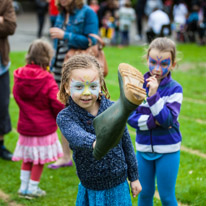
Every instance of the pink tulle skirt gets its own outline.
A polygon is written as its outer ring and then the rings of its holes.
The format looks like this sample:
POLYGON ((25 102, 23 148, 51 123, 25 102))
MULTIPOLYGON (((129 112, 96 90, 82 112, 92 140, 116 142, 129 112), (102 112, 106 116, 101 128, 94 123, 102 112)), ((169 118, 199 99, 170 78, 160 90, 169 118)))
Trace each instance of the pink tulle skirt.
POLYGON ((44 164, 49 162, 56 161, 59 157, 63 156, 63 152, 61 144, 58 138, 58 136, 56 132, 46 136, 36 137, 25 136, 20 134, 19 137, 13 156, 12 160, 14 161, 18 161, 22 160, 25 162, 33 162, 33 164, 44 164))

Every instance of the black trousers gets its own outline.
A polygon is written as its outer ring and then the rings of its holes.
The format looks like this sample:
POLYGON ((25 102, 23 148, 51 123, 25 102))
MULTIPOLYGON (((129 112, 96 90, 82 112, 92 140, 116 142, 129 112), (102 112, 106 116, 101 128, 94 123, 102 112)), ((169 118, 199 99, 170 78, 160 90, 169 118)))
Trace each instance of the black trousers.
POLYGON ((0 75, 0 135, 2 135, 6 134, 11 131, 11 124, 9 112, 9 108, 10 92, 10 86, 9 73, 8 71, 2 75, 0 75))
POLYGON ((146 32, 147 38, 147 42, 150 43, 151 43, 151 41, 155 39, 156 35, 153 31, 154 30, 150 30, 146 32))
POLYGON ((47 12, 47 7, 41 7, 37 6, 37 11, 38 25, 38 31, 37 36, 39 39, 42 35, 43 27, 44 27, 45 19, 47 12))

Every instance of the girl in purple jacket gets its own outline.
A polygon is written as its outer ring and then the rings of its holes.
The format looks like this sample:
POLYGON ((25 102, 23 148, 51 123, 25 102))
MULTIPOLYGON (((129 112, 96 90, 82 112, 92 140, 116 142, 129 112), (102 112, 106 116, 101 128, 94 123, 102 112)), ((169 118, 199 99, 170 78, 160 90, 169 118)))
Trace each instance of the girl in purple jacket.
POLYGON ((129 118, 128 122, 132 127, 136 128, 136 143, 137 157, 139 169, 140 182, 142 186, 142 190, 139 196, 138 203, 139 206, 152 206, 155 189, 155 176, 157 179, 157 184, 162 204, 162 205, 167 206, 171 205, 176 206, 177 202, 175 195, 175 187, 178 171, 180 159, 181 134, 179 130, 179 125, 178 118, 183 97, 182 89, 181 85, 171 78, 171 72, 176 64, 176 47, 174 42, 167 38, 157 38, 151 42, 147 54, 147 60, 149 71, 144 76, 145 80, 144 87, 147 93, 147 98, 133 113, 129 118))

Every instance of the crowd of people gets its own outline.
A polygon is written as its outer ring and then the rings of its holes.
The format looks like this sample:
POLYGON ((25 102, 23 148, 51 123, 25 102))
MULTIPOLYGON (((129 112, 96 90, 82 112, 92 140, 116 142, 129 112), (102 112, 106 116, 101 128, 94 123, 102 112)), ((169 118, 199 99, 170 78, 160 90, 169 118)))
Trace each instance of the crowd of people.
MULTIPOLYGON (((162 36, 173 36, 174 39, 179 42, 196 42, 201 45, 205 45, 206 27, 206 4, 204 0, 193 0, 189 2, 182 0, 139 0, 134 2, 131 0, 106 0, 104 1, 90 0, 85 1, 94 11, 98 15, 99 27, 99 33, 104 40, 106 44, 124 46, 128 46, 131 42, 130 38, 131 36, 131 27, 136 26, 136 35, 134 39, 136 42, 143 41, 150 43, 155 37, 162 36)), ((55 0, 35 0, 39 27, 38 28, 37 37, 41 37, 47 11, 49 11, 51 25, 52 27, 58 14, 58 10, 55 4, 55 0)))
MULTIPOLYGON (((181 136, 178 119, 183 97, 181 85, 173 79, 171 74, 177 63, 175 42, 167 37, 151 37, 145 60, 148 66, 148 72, 143 75, 131 65, 121 64, 118 69, 121 100, 116 104, 109 100, 109 94, 100 65, 95 57, 88 55, 76 55, 65 61, 66 54, 71 48, 82 49, 88 48, 90 44, 94 45, 98 42, 91 34, 100 34, 111 44, 129 45, 129 33, 132 22, 136 20, 135 12, 129 0, 119 2, 110 0, 99 5, 96 1, 91 1, 91 5, 85 5, 83 0, 56 0, 56 11, 50 8, 51 27, 49 31, 53 46, 47 41, 40 39, 31 42, 27 52, 24 66, 16 69, 14 73, 14 84, 12 91, 19 110, 18 125, 17 129, 19 136, 14 153, 7 150, 4 143, 4 136, 11 131, 10 115, 8 109, 10 93, 9 72, 10 65, 8 36, 14 34, 16 26, 16 15, 11 0, 0 0, 0 122, 0 157, 6 160, 22 161, 20 172, 20 184, 18 192, 20 197, 30 199, 45 196, 47 192, 39 188, 39 184, 45 163, 57 161, 47 166, 51 169, 58 169, 62 167, 72 166, 74 161, 76 167, 77 175, 80 180, 76 202, 76 206, 91 205, 113 205, 132 206, 129 186, 133 197, 139 195, 138 206, 148 206, 153 205, 156 178, 162 205, 178 205, 175 195, 175 187, 180 159, 181 136), (129 113, 128 124, 136 129, 136 156, 126 124, 117 133, 123 131, 120 139, 99 161, 94 157, 93 152, 97 144, 104 151, 104 139, 98 140, 98 136, 92 123, 95 118, 106 114, 110 107, 118 107, 109 114, 117 117, 117 113, 129 113), (125 105, 135 109, 131 112, 121 110, 125 105), (59 126, 61 133, 61 144, 56 131, 59 126)), ((167 1, 165 14, 161 12, 165 5, 160 1, 146 0, 145 4, 146 12, 138 15, 142 19, 146 13, 149 22, 158 16, 167 14, 168 18, 163 24, 170 24, 171 1, 167 1)), ((180 2, 174 6, 173 13, 179 5, 185 12, 184 18, 188 29, 189 23, 197 19, 199 8, 196 3, 192 6, 193 10, 187 18, 188 10, 180 2)), ((109 125, 110 121, 102 121, 104 131, 101 132, 106 136, 109 130, 115 130, 109 125)), ((150 32, 157 34, 162 29, 154 23, 150 23, 150 32)), ((39 19, 39 27, 37 37, 41 37, 43 19, 42 15, 39 19)), ((138 20, 139 38, 143 37, 142 25, 138 20)), ((119 124, 123 119, 119 118, 113 118, 113 124, 119 124)), ((175 21, 181 30, 181 23, 176 16, 175 21)), ((166 27, 162 35, 168 35, 168 28, 166 27)), ((38 2, 38 7, 45 5, 42 1, 38 2)), ((54 7, 54 0, 47 1, 54 7)), ((43 14, 38 11, 38 16, 43 14)))
POLYGON ((116 0, 108 0, 98 5, 97 1, 91 1, 89 5, 93 8, 98 15, 99 23, 100 35, 105 39, 106 43, 114 45, 129 45, 130 41, 129 38, 130 36, 131 26, 136 24, 137 31, 136 40, 141 40, 145 39, 149 44, 155 37, 162 36, 171 36, 173 33, 177 42, 196 42, 201 45, 205 45, 206 27, 206 8, 205 1, 201 0, 192 0, 189 5, 188 2, 183 0, 139 0, 134 4, 132 6, 132 1, 128 0, 124 0, 120 1, 116 0))
MULTIPOLYGON (((194 0, 190 1, 182 0, 135 0, 137 1, 127 0, 84 0, 84 2, 90 6, 98 16, 99 26, 99 33, 104 40, 106 44, 123 46, 127 46, 132 43, 138 43, 145 42, 150 43, 155 37, 162 36, 169 36, 178 42, 195 42, 200 45, 205 45, 206 41, 206 4, 204 0, 194 0), (130 36, 132 36, 131 29, 136 30, 136 34, 131 42, 130 36)), ((37 38, 41 38, 46 15, 48 11, 51 25, 52 27, 59 12, 54 0, 35 0, 37 14, 38 24, 37 38)), ((18 14, 22 10, 22 7, 15 1, 13 1, 18 14)))

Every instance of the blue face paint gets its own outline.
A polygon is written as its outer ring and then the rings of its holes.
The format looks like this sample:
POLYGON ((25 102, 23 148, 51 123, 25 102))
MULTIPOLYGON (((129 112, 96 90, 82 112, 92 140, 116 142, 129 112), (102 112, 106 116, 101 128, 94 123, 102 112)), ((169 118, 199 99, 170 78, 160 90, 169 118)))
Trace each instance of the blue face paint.
POLYGON ((70 87, 70 92, 72 97, 73 94, 86 95, 95 95, 98 99, 100 88, 100 86, 99 81, 92 81, 94 82, 86 81, 77 81, 72 79, 70 87))
POLYGON ((170 65, 171 63, 171 59, 169 58, 161 60, 162 57, 159 58, 157 55, 157 60, 152 58, 152 57, 149 56, 149 69, 152 74, 153 74, 156 69, 157 71, 160 70, 161 72, 161 76, 163 76, 169 72, 170 65))

